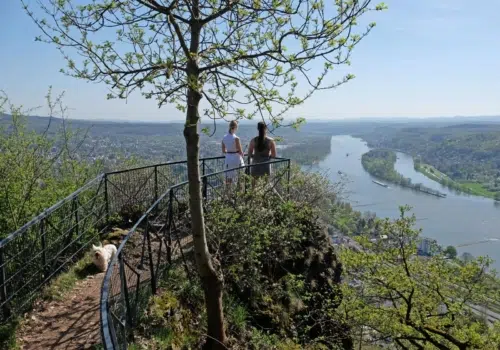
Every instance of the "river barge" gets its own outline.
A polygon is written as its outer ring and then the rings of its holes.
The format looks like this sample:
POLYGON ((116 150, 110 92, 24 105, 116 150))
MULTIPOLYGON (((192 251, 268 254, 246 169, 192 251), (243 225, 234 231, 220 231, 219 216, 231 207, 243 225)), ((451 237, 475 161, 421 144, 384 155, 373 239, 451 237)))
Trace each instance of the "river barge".
POLYGON ((374 180, 372 180, 372 182, 383 187, 387 188, 389 187, 388 185, 378 181, 374 180))

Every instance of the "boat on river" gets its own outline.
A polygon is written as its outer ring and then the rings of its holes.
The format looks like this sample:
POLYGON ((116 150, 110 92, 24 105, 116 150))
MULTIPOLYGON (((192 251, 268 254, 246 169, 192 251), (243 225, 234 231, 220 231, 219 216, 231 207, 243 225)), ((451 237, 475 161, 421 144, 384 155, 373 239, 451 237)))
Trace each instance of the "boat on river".
POLYGON ((388 185, 378 181, 374 180, 372 180, 372 182, 383 187, 388 188, 388 185))
POLYGON ((432 195, 437 196, 435 197, 446 198, 447 196, 447 195, 438 191, 433 190, 429 188, 421 187, 415 189, 419 190, 418 191, 432 195))

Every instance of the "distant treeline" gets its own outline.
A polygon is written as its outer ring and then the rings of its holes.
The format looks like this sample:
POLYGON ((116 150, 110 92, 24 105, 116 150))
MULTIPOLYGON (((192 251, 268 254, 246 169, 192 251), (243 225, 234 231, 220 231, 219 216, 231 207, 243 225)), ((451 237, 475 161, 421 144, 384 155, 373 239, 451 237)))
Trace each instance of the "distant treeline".
MULTIPOLYGON (((446 177, 430 176, 444 185, 453 189, 488 197, 500 199, 500 124, 471 123, 438 127, 432 126, 380 128, 360 136, 372 147, 399 149, 414 156, 422 163, 431 165, 440 172, 447 175, 446 177)), ((431 175, 428 171, 426 175, 431 175)))
POLYGON ((327 157, 330 152, 331 135, 316 135, 316 136, 304 142, 297 144, 293 144, 282 151, 280 156, 291 159, 297 163, 301 165, 311 165, 323 160, 327 157))
POLYGON ((387 181, 404 186, 408 186, 411 185, 411 179, 405 177, 396 171, 394 167, 397 158, 395 152, 389 150, 375 149, 362 155, 361 161, 364 169, 374 176, 387 181))

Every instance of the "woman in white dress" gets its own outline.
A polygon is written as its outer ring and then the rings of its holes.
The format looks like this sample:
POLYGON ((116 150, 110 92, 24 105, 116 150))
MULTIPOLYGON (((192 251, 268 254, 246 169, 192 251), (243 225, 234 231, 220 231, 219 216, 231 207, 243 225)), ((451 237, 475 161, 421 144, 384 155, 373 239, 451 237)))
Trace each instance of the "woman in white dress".
MULTIPOLYGON (((224 169, 233 169, 238 168, 244 166, 243 154, 240 140, 238 136, 236 136, 236 132, 238 128, 238 123, 234 120, 229 123, 229 130, 222 140, 222 151, 225 157, 224 169)), ((226 175, 226 182, 231 183, 238 173, 235 171, 230 171, 225 173, 226 175)))

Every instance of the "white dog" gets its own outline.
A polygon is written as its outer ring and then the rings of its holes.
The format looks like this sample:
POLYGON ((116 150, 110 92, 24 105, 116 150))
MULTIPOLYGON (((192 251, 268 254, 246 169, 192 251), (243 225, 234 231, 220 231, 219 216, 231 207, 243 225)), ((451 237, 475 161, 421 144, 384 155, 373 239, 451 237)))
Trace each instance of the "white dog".
POLYGON ((103 247, 102 244, 98 246, 93 245, 94 255, 93 262, 98 269, 103 272, 106 271, 110 262, 114 256, 116 254, 117 250, 116 246, 112 244, 108 244, 103 247))

